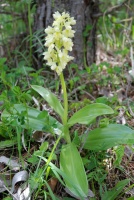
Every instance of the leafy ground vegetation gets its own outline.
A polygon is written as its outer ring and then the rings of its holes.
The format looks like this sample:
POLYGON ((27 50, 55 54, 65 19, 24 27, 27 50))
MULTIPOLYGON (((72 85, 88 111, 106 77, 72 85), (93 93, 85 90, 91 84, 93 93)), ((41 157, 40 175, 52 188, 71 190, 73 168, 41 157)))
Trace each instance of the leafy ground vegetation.
MULTIPOLYGON (((134 151, 133 147, 134 141, 134 105, 133 101, 134 89, 134 62, 133 51, 134 29, 133 12, 134 2, 130 1, 125 1, 122 5, 122 1, 113 0, 110 2, 100 1, 100 8, 103 13, 98 22, 96 62, 89 66, 84 63, 83 69, 79 70, 79 66, 74 63, 68 64, 65 71, 66 75, 64 80, 64 72, 58 75, 47 66, 45 60, 43 66, 39 69, 36 68, 38 61, 35 54, 38 54, 38 59, 43 59, 41 51, 46 51, 44 36, 44 32, 42 36, 42 30, 34 31, 32 27, 36 6, 32 1, 7 1, 0 1, 0 102, 0 111, 1 115, 0 126, 0 199, 9 200, 51 199, 56 200, 86 199, 99 200, 130 200, 134 199, 134 151)), ((83 31, 83 40, 86 35, 90 26, 83 31)), ((68 50, 67 46, 63 44, 62 49, 64 46, 68 50)))

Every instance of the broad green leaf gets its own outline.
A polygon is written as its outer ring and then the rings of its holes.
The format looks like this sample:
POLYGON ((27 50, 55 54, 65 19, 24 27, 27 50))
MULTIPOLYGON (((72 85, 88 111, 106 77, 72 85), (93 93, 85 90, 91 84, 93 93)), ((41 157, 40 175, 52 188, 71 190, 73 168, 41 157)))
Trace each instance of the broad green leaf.
POLYGON ((75 113, 74 114, 69 120, 68 122, 69 126, 71 126, 75 124, 76 123, 84 124, 88 124, 92 122, 96 117, 101 115, 110 114, 114 113, 114 111, 108 106, 104 104, 99 103, 96 103, 86 106, 75 113))
POLYGON ((62 124, 61 124, 54 118, 50 116, 47 112, 47 110, 44 114, 44 111, 40 111, 34 108, 29 107, 22 104, 16 104, 10 109, 10 113, 5 110, 3 112, 1 116, 3 122, 5 120, 12 124, 14 126, 19 125, 23 128, 35 130, 42 131, 48 131, 54 134, 58 134, 59 135, 61 134, 62 124))
POLYGON ((117 198, 115 197, 119 197, 118 196, 123 190, 123 188, 131 181, 128 179, 124 179, 126 180, 123 180, 117 183, 116 186, 109 191, 104 194, 102 198, 104 200, 114 200, 117 198))
POLYGON ((59 114, 62 119, 63 115, 64 110, 60 102, 56 96, 51 92, 47 89, 43 87, 35 85, 30 86, 45 99, 49 105, 49 106, 55 110, 55 112, 59 114))
POLYGON ((64 178, 65 184, 66 182, 67 187, 72 193, 78 197, 81 197, 81 200, 87 197, 88 193, 88 184, 86 175, 82 160, 78 151, 76 147, 73 143, 69 143, 71 144, 68 144, 62 148, 60 158, 60 167, 61 169, 66 175, 70 181, 64 178), (71 180, 72 184, 70 182, 71 180))
POLYGON ((111 124, 104 128, 98 128, 91 131, 87 134, 82 135, 82 143, 84 144, 84 148, 86 149, 95 150, 105 150, 112 147, 122 144, 134 144, 134 130, 133 130, 126 126, 119 124, 111 124))

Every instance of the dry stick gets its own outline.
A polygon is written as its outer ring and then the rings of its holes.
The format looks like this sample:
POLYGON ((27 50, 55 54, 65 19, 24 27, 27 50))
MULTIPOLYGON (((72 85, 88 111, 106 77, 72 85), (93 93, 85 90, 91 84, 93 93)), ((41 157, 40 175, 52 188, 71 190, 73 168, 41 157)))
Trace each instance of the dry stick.
MULTIPOLYGON (((70 96, 80 90, 78 86, 77 88, 76 88, 73 90, 72 90, 71 94, 67 95, 70 96)), ((81 91, 83 92, 88 95, 88 96, 94 100, 96 99, 88 92, 84 90, 81 91)))
POLYGON ((10 190, 3 184, 3 186, 9 193, 12 197, 14 197, 15 200, 18 200, 10 190))
POLYGON ((83 91, 84 93, 88 95, 88 96, 94 100, 95 100, 95 97, 94 97, 88 92, 84 90, 83 91))

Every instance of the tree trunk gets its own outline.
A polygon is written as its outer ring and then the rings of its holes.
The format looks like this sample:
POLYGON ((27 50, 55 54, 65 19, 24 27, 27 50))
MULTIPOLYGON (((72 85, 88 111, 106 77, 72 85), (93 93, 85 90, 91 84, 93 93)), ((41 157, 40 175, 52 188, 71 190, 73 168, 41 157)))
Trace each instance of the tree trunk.
MULTIPOLYGON (((65 11, 69 12, 71 16, 75 18, 76 22, 76 25, 74 26, 75 32, 76 30, 74 41, 74 45, 72 53, 71 53, 74 58, 76 58, 72 61, 78 65, 80 70, 81 69, 85 66, 90 66, 94 61, 95 63, 96 45, 96 27, 97 19, 93 19, 93 15, 97 13, 99 9, 98 6, 98 1, 100 0, 38 0, 37 3, 37 11, 35 16, 34 31, 43 30, 44 33, 44 30, 47 26, 52 24, 53 20, 52 14, 57 11, 61 12, 65 11)), ((35 47, 40 50, 40 55, 43 51, 40 47, 39 49, 39 44, 35 47)), ((41 62, 40 65, 42 65, 41 62)))

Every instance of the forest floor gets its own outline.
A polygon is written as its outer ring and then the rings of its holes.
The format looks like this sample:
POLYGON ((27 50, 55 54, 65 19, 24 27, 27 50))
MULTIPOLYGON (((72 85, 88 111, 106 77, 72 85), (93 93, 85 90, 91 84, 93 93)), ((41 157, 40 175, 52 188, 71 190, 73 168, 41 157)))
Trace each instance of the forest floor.
MULTIPOLYGON (((97 62, 91 67, 90 71, 84 69, 81 74, 74 73, 72 77, 69 73, 67 78, 68 84, 69 100, 70 104, 69 109, 71 110, 70 115, 75 111, 76 107, 80 108, 84 103, 85 105, 89 102, 99 102, 103 103, 107 102, 115 111, 113 118, 110 121, 129 126, 133 129, 134 123, 134 105, 133 101, 134 97, 134 80, 129 73, 131 61, 127 56, 123 58, 110 52, 106 52, 99 48, 97 49, 97 62)), ((50 134, 45 135, 40 131, 35 131, 32 136, 32 140, 26 139, 30 146, 25 146, 25 134, 24 132, 17 142, 21 142, 22 147, 18 147, 16 145, 10 146, 8 142, 0 151, 0 171, 1 169, 0 177, 0 181, 6 180, 6 186, 3 186, 3 182, 0 182, 0 199, 8 200, 15 199, 15 195, 22 184, 27 182, 29 172, 32 174, 30 178, 30 184, 38 184, 38 187, 34 186, 33 187, 35 191, 31 199, 44 199, 44 190, 47 191, 46 186, 36 180, 42 171, 43 163, 41 160, 39 168, 39 162, 33 155, 34 151, 38 153, 41 149, 41 145, 43 141, 47 141, 49 144, 48 148, 50 152, 55 142, 55 138, 50 134), (28 174, 26 170, 22 171, 22 174, 19 174, 20 169, 24 169, 28 169, 28 174), (19 164, 18 160, 21 160, 21 164, 19 164), (12 189, 7 189, 12 186, 12 189), (22 150, 19 152, 19 148, 22 150)), ((121 196, 116 199, 125 199, 129 197, 134 197, 134 191, 133 187, 134 181, 134 153, 133 146, 124 145, 124 151, 119 148, 113 148, 109 149, 105 152, 88 152, 88 158, 92 160, 87 167, 87 173, 90 172, 88 177, 89 179, 89 187, 96 196, 90 199, 101 199, 101 195, 106 188, 109 189, 113 188, 120 181, 126 179, 130 179, 130 189, 127 185, 121 196)), ((65 190, 56 177, 50 177, 48 180, 48 184, 58 199, 71 199, 72 196, 69 191, 65 190)), ((56 116, 54 112, 48 108, 46 103, 34 98, 33 100, 34 104, 42 109, 47 108, 51 116, 56 116)), ((60 87, 56 88, 53 84, 53 78, 47 82, 47 84, 51 82, 51 89, 57 91, 57 93, 61 99, 60 87)), ((77 125, 71 130, 72 134, 76 129, 79 133, 86 129, 86 127, 77 125)), ((81 154, 85 159, 86 163, 86 151, 82 151, 81 154)), ((29 186, 28 184, 24 186, 28 193, 29 186)), ((56 159, 55 164, 60 165, 56 159)), ((92 127, 97 127, 97 122, 92 127)), ((21 189, 21 193, 25 189, 21 189)), ((72 73, 74 70, 72 66, 72 73)), ((46 73, 42 71, 41 74, 46 73)), ((59 155, 57 152, 57 158, 59 155)), ((24 196, 23 200, 26 200, 24 196)))

